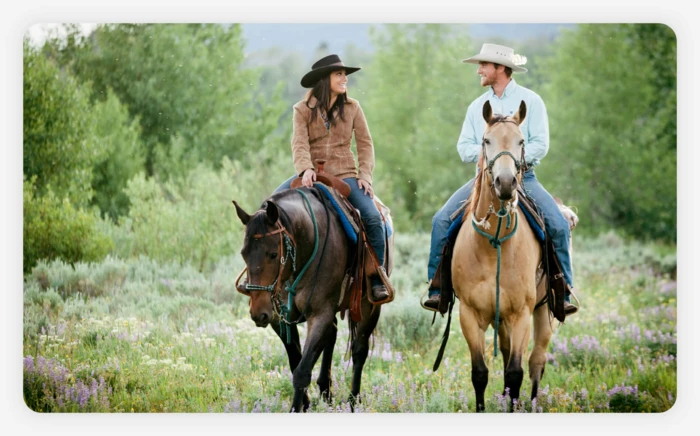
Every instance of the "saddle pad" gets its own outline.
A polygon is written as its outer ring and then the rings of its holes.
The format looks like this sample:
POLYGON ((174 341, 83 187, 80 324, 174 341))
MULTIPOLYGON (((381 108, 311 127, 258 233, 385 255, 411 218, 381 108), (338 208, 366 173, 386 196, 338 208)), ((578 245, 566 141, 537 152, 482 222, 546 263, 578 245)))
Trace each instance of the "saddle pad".
MULTIPOLYGON (((343 228, 353 244, 356 244, 358 239, 359 228, 352 217, 351 212, 341 205, 345 203, 339 199, 338 194, 334 189, 330 189, 326 186, 320 183, 314 183, 315 187, 319 188, 329 200, 338 214, 343 228)), ((387 221, 384 218, 385 228, 385 232, 387 233, 387 237, 391 236, 392 230, 387 221)), ((383 208, 386 208, 383 203, 379 202, 383 208)), ((379 207, 380 215, 382 212, 382 207, 379 207)))

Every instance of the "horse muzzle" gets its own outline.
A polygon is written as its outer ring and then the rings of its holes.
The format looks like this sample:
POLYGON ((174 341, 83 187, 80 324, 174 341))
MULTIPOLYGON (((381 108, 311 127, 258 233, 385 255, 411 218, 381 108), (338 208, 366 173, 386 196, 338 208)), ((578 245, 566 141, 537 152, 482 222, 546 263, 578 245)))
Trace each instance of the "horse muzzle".
POLYGON ((258 313, 253 313, 251 310, 251 317, 252 319, 255 323, 257 327, 261 327, 262 328, 267 327, 271 320, 271 314, 266 311, 262 311, 258 313))
POLYGON ((512 200, 515 193, 518 185, 518 181, 516 176, 511 174, 500 174, 495 178, 494 183, 494 187, 499 200, 503 201, 507 201, 512 200))

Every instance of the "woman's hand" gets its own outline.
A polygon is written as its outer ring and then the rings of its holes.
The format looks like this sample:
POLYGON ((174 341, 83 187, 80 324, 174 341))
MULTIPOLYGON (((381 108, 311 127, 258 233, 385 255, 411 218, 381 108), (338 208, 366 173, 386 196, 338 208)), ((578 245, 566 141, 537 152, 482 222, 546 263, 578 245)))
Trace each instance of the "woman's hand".
POLYGON ((359 188, 363 190, 365 195, 369 194, 370 198, 374 198, 373 190, 370 184, 364 180, 362 179, 358 179, 358 184, 359 188))
POLYGON ((308 187, 312 187, 314 182, 316 181, 316 174, 314 170, 312 169, 308 169, 303 173, 302 184, 303 186, 308 187))

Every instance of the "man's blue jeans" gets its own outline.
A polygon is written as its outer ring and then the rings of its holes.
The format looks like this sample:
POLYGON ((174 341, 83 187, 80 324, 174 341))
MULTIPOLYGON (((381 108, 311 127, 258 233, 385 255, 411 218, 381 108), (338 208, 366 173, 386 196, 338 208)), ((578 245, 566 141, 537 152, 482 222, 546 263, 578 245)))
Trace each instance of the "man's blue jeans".
MULTIPOLYGON (((554 244, 557 256, 562 268, 565 280, 573 288, 573 282, 572 265, 569 250, 570 231, 569 224, 559 209, 553 198, 542 186, 537 179, 533 169, 529 169, 523 175, 523 185, 526 192, 535 202, 543 214, 545 219, 546 230, 554 244)), ((436 271, 445 244, 447 240, 447 232, 451 223, 450 216, 458 209, 462 202, 468 199, 474 186, 474 178, 456 191, 438 212, 433 216, 430 250, 428 265, 428 281, 431 281, 436 271)), ((439 292, 431 290, 431 295, 439 292)))
MULTIPOLYGON (((353 177, 342 179, 351 187, 351 192, 348 199, 353 206, 359 211, 366 230, 368 240, 375 251, 379 259, 383 264, 385 251, 385 233, 384 224, 380 214, 372 198, 363 191, 358 185, 357 178, 353 177)), ((298 177, 295 175, 280 185, 275 191, 275 193, 290 188, 291 182, 298 177)))

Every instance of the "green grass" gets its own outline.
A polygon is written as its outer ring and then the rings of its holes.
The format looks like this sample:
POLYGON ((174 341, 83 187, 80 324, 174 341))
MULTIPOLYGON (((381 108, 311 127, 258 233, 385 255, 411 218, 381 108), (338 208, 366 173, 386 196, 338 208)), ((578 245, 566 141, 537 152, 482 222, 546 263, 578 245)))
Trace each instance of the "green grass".
MULTIPOLYGON (((292 397, 291 374, 282 344, 271 329, 257 329, 249 317, 247 299, 233 288, 235 277, 243 265, 239 255, 221 260, 213 271, 204 274, 189 265, 159 264, 147 258, 124 260, 109 258, 97 264, 40 263, 24 280, 24 396, 32 410, 52 412, 288 412, 292 397)), ((663 412, 672 407, 676 396, 676 290, 672 275, 675 268, 675 251, 668 247, 624 241, 613 234, 575 240, 574 266, 582 310, 557 328, 548 349, 548 363, 536 403, 528 401, 529 380, 523 381, 521 400, 515 410, 529 412, 663 412)), ((425 266, 429 236, 424 234, 399 235, 396 240, 397 256, 392 279, 399 293, 393 303, 384 306, 363 377, 363 397, 358 412, 473 412, 475 403, 468 350, 457 320, 459 305, 454 309, 450 340, 441 367, 433 374, 432 367, 446 322, 440 316, 432 326, 432 314, 419 307, 419 298, 425 290, 425 266)), ((336 401, 330 407, 320 400, 316 384, 320 363, 316 366, 310 391, 313 412, 347 412, 352 366, 346 359, 348 325, 341 321, 333 361, 333 390, 336 401)), ((489 381, 486 393, 486 411, 504 411, 502 359, 492 357, 493 330, 487 330, 489 381)), ((302 341, 306 336, 303 324, 300 329, 302 341)))

